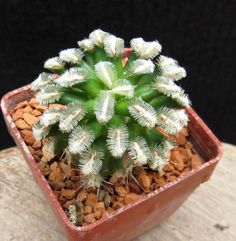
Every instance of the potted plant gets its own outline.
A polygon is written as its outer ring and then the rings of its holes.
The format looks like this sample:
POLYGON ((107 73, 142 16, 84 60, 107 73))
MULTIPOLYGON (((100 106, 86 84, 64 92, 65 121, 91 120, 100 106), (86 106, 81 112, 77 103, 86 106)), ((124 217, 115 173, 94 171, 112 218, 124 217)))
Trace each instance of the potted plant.
POLYGON ((161 55, 161 46, 158 41, 146 42, 141 38, 135 38, 130 41, 131 49, 124 49, 124 40, 101 30, 94 30, 88 38, 78 42, 79 48, 63 49, 57 57, 49 58, 43 66, 51 73, 43 72, 29 85, 6 94, 2 99, 1 106, 7 126, 29 165, 36 180, 44 192, 63 226, 69 240, 130 240, 162 221, 179 207, 199 184, 209 178, 222 154, 221 144, 190 106, 190 101, 184 90, 175 83, 185 77, 187 73, 174 59, 161 55))

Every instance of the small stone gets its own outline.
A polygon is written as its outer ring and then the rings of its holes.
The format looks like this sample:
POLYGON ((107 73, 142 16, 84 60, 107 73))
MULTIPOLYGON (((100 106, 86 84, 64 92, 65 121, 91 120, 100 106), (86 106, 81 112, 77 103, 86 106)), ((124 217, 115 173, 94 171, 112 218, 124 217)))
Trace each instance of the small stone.
POLYGON ((24 113, 28 113, 31 114, 33 110, 31 106, 26 106, 23 110, 24 113))
POLYGON ((192 158, 192 154, 193 156, 191 149, 187 148, 185 148, 179 147, 178 150, 180 152, 181 156, 182 160, 183 158, 184 163, 185 163, 189 162, 192 158))
POLYGON ((179 132, 176 137, 176 141, 177 145, 181 146, 185 146, 185 145, 187 141, 185 136, 180 132, 179 132))
POLYGON ((174 166, 172 164, 168 163, 167 166, 166 164, 163 170, 166 172, 171 172, 175 170, 174 166))
POLYGON ((27 130, 23 130, 22 129, 21 134, 24 140, 27 144, 32 145, 35 141, 35 139, 31 130, 29 130, 25 129, 27 130))
POLYGON ((164 177, 158 177, 154 179, 156 184, 157 184, 157 187, 159 187, 163 186, 166 182, 164 177))
POLYGON ((98 210, 94 212, 94 216, 97 220, 101 218, 103 213, 102 212, 101 210, 98 210))
POLYGON ((12 118, 14 122, 19 119, 23 118, 23 112, 24 114, 23 109, 18 109, 13 113, 12 118))
POLYGON ((145 189, 149 189, 151 184, 150 178, 148 176, 146 172, 141 172, 138 176, 137 178, 141 186, 145 189))
POLYGON ((187 142, 185 146, 187 148, 188 148, 192 149, 193 147, 192 143, 188 141, 187 142))
POLYGON ((93 213, 91 214, 89 214, 84 216, 84 220, 86 224, 90 224, 96 221, 96 220, 93 213))
POLYGON ((62 189, 61 194, 61 196, 66 198, 67 199, 73 199, 76 195, 76 191, 74 190, 66 189, 62 189))
POLYGON ((111 213, 115 211, 113 208, 109 207, 108 207, 106 211, 109 213, 111 213))
POLYGON ((140 194, 142 191, 135 181, 134 180, 130 180, 132 181, 129 181, 129 187, 131 192, 138 194, 140 194))
POLYGON ((30 106, 35 108, 38 104, 38 101, 37 103, 36 98, 31 98, 31 100, 29 102, 30 106))
POLYGON ((84 190, 83 190, 79 192, 76 198, 76 200, 81 201, 81 202, 85 201, 88 195, 88 193, 84 190))
POLYGON ((31 154, 34 155, 35 151, 33 147, 32 149, 32 146, 27 146, 31 154))
MULTIPOLYGON (((57 165, 58 166, 54 168, 49 175, 48 179, 55 182, 62 181, 64 180, 64 174, 59 166, 57 165)), ((50 167, 52 170, 52 165, 50 167)))
POLYGON ((87 205, 84 207, 84 213, 85 215, 90 214, 93 212, 93 208, 91 206, 87 205))
POLYGON ((125 196, 127 193, 126 189, 122 186, 119 186, 115 187, 115 190, 117 194, 121 197, 125 197, 125 196))
POLYGON ((41 141, 36 141, 38 140, 34 141, 33 145, 31 146, 35 149, 40 149, 42 145, 41 141))
POLYGON ((26 113, 24 113, 23 116, 23 118, 27 124, 31 126, 35 125, 38 121, 38 118, 30 114, 26 113))
POLYGON ((71 170, 69 166, 70 165, 64 164, 66 163, 61 162, 59 165, 62 170, 66 175, 70 177, 71 175, 71 170))
POLYGON ((49 175, 50 171, 50 167, 49 167, 48 163, 42 160, 38 163, 38 165, 41 171, 44 176, 49 175))
POLYGON ((124 197, 116 196, 116 201, 121 202, 119 203, 124 203, 124 197))
POLYGON ((200 155, 194 154, 192 157, 191 165, 192 169, 194 169, 200 167, 203 163, 203 162, 199 156, 200 155))
MULTIPOLYGON (((65 183, 63 181, 59 181, 53 182, 55 181, 49 181, 49 184, 52 189, 59 191, 65 187, 65 183)), ((65 200, 63 201, 67 201, 66 200, 64 197, 65 200)))
POLYGON ((134 202, 135 201, 139 200, 141 196, 134 193, 129 193, 131 194, 127 194, 125 198, 125 205, 127 205, 134 202))
POLYGON ((116 201, 115 201, 112 206, 113 209, 116 210, 124 206, 124 204, 120 202, 116 201))
POLYGON ((35 109, 36 110, 33 110, 31 114, 37 117, 41 115, 42 114, 39 110, 35 109))
POLYGON ((169 175, 171 176, 167 177, 167 181, 170 182, 174 181, 177 177, 173 175, 169 175))
POLYGON ((19 129, 31 129, 31 127, 22 119, 18 119, 15 123, 16 127, 19 129))
POLYGON ((98 198, 96 194, 92 193, 89 193, 87 196, 85 203, 87 205, 91 205, 89 206, 94 207, 97 202, 98 202, 98 198))
POLYGON ((170 160, 171 158, 171 163, 177 170, 182 171, 184 168, 184 162, 182 157, 179 151, 177 150, 173 150, 172 152, 171 150, 171 155, 170 160))
POLYGON ((14 108, 15 110, 23 108, 28 105, 28 101, 25 101, 18 103, 16 107, 14 108))

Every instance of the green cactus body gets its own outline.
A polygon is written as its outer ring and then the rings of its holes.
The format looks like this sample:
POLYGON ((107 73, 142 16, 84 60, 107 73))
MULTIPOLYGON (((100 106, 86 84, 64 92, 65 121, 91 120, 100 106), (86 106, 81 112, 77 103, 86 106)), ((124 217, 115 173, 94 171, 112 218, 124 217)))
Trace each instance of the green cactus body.
POLYGON ((36 139, 40 140, 47 137, 52 142, 53 150, 56 154, 66 149, 71 155, 76 157, 78 165, 83 175, 82 180, 85 187, 99 187, 105 179, 117 171, 127 174, 133 167, 147 165, 152 169, 161 172, 163 167, 168 161, 168 154, 172 146, 165 136, 155 129, 156 125, 173 135, 178 132, 188 123, 188 118, 183 107, 189 106, 190 102, 183 89, 174 83, 187 75, 185 71, 174 59, 160 55, 161 47, 158 41, 146 42, 141 38, 137 38, 130 40, 132 52, 126 63, 122 63, 122 53, 124 49, 124 40, 101 30, 94 30, 88 38, 78 42, 79 48, 73 48, 60 51, 59 56, 47 60, 43 66, 52 73, 41 73, 37 79, 30 85, 36 93, 36 98, 40 104, 58 103, 65 105, 63 110, 45 110, 38 124, 33 127, 33 132, 36 139), (125 164, 129 163, 129 169, 125 164))

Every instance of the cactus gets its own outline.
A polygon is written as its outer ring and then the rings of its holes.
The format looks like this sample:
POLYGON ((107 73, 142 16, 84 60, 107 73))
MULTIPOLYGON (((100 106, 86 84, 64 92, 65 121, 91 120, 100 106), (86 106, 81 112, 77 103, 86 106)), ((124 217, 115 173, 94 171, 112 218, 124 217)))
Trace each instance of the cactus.
POLYGON ((176 134, 187 124, 188 118, 184 108, 189 106, 190 102, 183 89, 175 83, 186 76, 186 72, 174 59, 160 55, 162 48, 158 41, 146 42, 141 38, 135 38, 130 41, 132 52, 129 58, 121 58, 124 50, 124 40, 101 30, 95 30, 90 34, 88 39, 78 41, 79 48, 72 48, 61 51, 58 57, 54 57, 47 60, 43 66, 51 73, 42 72, 30 86, 36 93, 36 98, 39 103, 44 104, 58 103, 65 106, 62 110, 49 109, 45 110, 38 123, 33 128, 34 137, 38 140, 47 138, 50 143, 50 149, 54 156, 64 151, 70 154, 77 163, 82 175, 82 182, 85 187, 99 187, 108 177, 117 173, 125 176, 136 166, 146 166, 161 173, 164 166, 168 162, 170 149, 174 147, 162 130, 171 134, 176 134))

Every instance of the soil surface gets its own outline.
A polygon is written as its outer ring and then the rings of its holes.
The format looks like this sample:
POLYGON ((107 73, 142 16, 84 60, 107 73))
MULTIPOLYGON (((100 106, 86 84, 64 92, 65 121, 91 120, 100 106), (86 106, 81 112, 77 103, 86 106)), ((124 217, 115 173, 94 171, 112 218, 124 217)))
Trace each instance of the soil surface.
POLYGON ((12 114, 12 118, 26 143, 31 153, 38 164, 41 171, 47 180, 50 186, 54 192, 58 200, 72 222, 78 226, 83 226, 94 222, 102 217, 106 212, 111 213, 118 209, 135 201, 147 194, 174 180, 185 173, 202 165, 203 161, 196 151, 189 140, 190 136, 187 128, 184 128, 178 135, 170 137, 176 140, 177 146, 171 151, 170 162, 164 168, 164 173, 160 174, 145 167, 134 168, 133 173, 134 178, 130 178, 127 180, 112 178, 106 183, 99 190, 91 188, 85 190, 81 188, 80 177, 80 172, 77 166, 67 160, 63 154, 52 158, 43 147, 43 142, 34 140, 32 130, 32 126, 37 123, 40 116, 44 110, 49 108, 60 109, 64 106, 57 104, 52 104, 48 106, 41 105, 36 102, 35 97, 30 100, 19 103, 15 108, 12 114))

